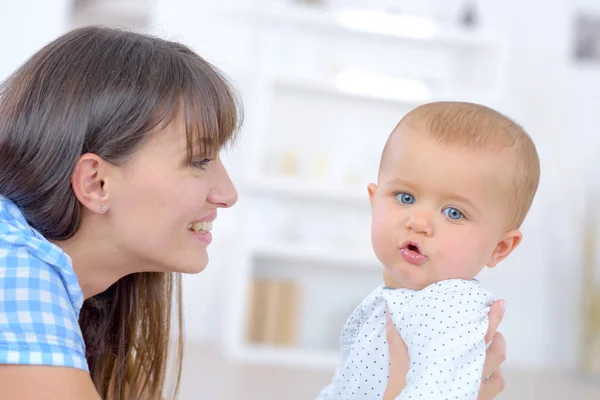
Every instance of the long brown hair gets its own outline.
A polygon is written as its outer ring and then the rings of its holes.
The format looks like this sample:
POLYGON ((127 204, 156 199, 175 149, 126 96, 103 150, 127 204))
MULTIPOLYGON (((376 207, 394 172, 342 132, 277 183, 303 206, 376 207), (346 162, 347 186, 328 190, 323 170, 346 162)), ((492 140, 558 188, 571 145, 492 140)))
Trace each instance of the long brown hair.
MULTIPOLYGON (((187 47, 151 36, 101 27, 86 27, 69 32, 50 43, 35 54, 0 86, 0 194, 16 203, 29 223, 49 240, 66 240, 76 233, 81 222, 82 207, 73 193, 70 179, 79 157, 85 153, 95 153, 112 164, 121 165, 147 141, 153 129, 162 124, 168 124, 180 111, 185 115, 189 158, 197 153, 212 154, 231 141, 241 122, 241 107, 235 93, 219 71, 187 47)), ((94 384, 101 396, 112 400, 137 399, 141 394, 159 397, 165 390, 167 378, 167 360, 171 331, 172 310, 176 310, 178 330, 175 363, 169 373, 174 379, 173 399, 177 396, 182 362, 181 276, 169 273, 137 273, 122 278, 104 292, 85 301, 79 319, 86 346, 86 356, 94 384)))

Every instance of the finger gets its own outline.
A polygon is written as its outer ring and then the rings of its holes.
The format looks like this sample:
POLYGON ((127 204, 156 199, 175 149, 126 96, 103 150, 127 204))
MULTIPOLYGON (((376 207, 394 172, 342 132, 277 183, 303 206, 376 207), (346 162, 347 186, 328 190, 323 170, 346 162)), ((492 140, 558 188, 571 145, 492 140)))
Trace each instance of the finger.
POLYGON ((505 383, 503 374, 501 369, 499 369, 491 375, 488 379, 483 381, 480 387, 480 392, 477 400, 492 400, 502 392, 505 388, 505 383))
POLYGON ((406 345, 400 334, 396 328, 391 318, 389 310, 386 304, 386 311, 385 309, 386 319, 386 336, 391 352, 390 350, 391 361, 398 361, 402 362, 408 360, 408 350, 406 345))
POLYGON ((506 305, 506 300, 498 300, 492 304, 490 308, 490 312, 488 313, 489 319, 488 329, 485 338, 485 343, 488 344, 491 342, 493 337, 496 332, 498 327, 504 316, 506 305))
POLYGON ((506 342, 503 336, 500 332, 497 332, 489 348, 487 349, 486 354, 483 371, 483 379, 487 378, 500 368, 501 364, 506 360, 506 342))
POLYGON ((390 356, 390 370, 388 382, 384 396, 384 400, 390 399, 394 399, 399 395, 406 385, 406 378, 409 368, 409 361, 408 350, 406 345, 400 334, 394 325, 390 317, 389 311, 386 306, 386 335, 390 356))

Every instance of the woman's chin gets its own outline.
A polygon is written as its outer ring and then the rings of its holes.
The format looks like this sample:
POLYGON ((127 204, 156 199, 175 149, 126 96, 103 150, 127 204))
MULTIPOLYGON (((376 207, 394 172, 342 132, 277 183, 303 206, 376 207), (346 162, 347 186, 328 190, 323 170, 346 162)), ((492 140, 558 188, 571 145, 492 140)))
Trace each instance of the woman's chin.
POLYGON ((206 249, 199 251, 196 248, 195 251, 190 251, 186 252, 182 251, 179 252, 179 257, 174 259, 167 259, 167 257, 163 257, 163 262, 154 264, 155 266, 152 270, 156 272, 195 274, 202 272, 207 267, 209 259, 206 249))
POLYGON ((201 272, 205 270, 208 264, 208 256, 205 252, 202 257, 197 257, 192 261, 184 263, 186 264, 181 265, 181 269, 174 272, 179 272, 187 274, 196 274, 201 272))
POLYGON ((205 270, 207 266, 207 264, 199 264, 193 267, 186 268, 180 271, 177 271, 186 274, 197 274, 205 270))

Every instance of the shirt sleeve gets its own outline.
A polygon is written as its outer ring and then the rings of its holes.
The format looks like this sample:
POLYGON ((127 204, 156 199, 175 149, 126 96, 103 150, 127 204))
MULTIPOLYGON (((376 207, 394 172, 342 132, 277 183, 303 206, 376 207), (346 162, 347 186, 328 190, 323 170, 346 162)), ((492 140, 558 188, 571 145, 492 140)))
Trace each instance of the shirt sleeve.
POLYGON ((70 299, 65 282, 57 268, 34 256, 27 246, 12 246, 4 242, 0 248, 0 364, 42 365, 72 367, 88 371, 85 355, 85 347, 78 323, 77 313, 70 299))
POLYGON ((480 287, 475 281, 449 280, 434 284, 420 292, 404 315, 391 315, 395 325, 399 330, 409 349, 410 363, 406 386, 396 400, 404 400, 424 398, 476 400, 479 392, 486 352, 485 337, 488 326, 488 316, 489 308, 494 299, 492 295, 480 287))

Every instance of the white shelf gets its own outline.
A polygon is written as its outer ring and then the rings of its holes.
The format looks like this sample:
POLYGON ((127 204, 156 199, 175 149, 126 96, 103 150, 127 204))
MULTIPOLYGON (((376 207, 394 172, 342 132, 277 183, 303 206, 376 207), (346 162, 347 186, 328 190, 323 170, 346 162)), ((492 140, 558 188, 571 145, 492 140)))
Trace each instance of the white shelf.
POLYGON ((292 348, 268 346, 256 345, 245 345, 237 356, 240 362, 262 365, 267 365, 296 367, 324 370, 334 370, 339 364, 340 360, 340 356, 339 352, 331 350, 318 350, 298 348, 292 348))
POLYGON ((281 5, 272 5, 267 10, 256 7, 249 9, 244 9, 233 12, 241 17, 252 16, 260 21, 280 26, 288 27, 293 26, 315 28, 337 32, 341 34, 355 34, 371 36, 375 38, 387 38, 395 40, 405 40, 418 41, 424 44, 440 46, 481 47, 491 49, 498 37, 492 32, 462 28, 458 26, 446 26, 438 24, 431 20, 414 16, 388 13, 374 10, 358 9, 329 10, 324 8, 281 5))
POLYGON ((342 267, 346 270, 351 268, 377 272, 382 270, 381 264, 373 253, 367 253, 366 251, 349 253, 347 249, 343 251, 339 251, 334 248, 323 249, 322 246, 310 245, 298 245, 281 242, 272 242, 267 245, 260 244, 255 246, 252 251, 253 257, 278 260, 283 260, 289 262, 305 262, 313 264, 325 264, 338 267, 342 267))
MULTIPOLYGON (((409 91, 385 89, 379 90, 373 85, 362 87, 356 85, 350 86, 346 86, 342 83, 337 83, 335 77, 331 79, 321 79, 280 75, 272 79, 274 86, 281 88, 307 92, 316 94, 367 100, 394 103, 405 106, 413 107, 432 99, 428 96, 419 94, 411 96, 409 91)), ((357 78, 354 82, 361 84, 357 78)))
POLYGON ((453 100, 470 101, 490 105, 496 100, 491 93, 457 88, 449 88, 437 91, 428 87, 427 83, 416 80, 360 74, 349 73, 345 75, 333 76, 328 79, 324 78, 279 75, 272 78, 272 84, 276 88, 343 98, 382 102, 412 108, 427 102, 453 100))
POLYGON ((369 206, 368 196, 366 188, 361 189, 341 188, 337 188, 321 184, 310 183, 300 180, 277 178, 268 178, 250 178, 244 186, 253 194, 264 195, 313 201, 327 202, 354 206, 367 207, 369 206))

